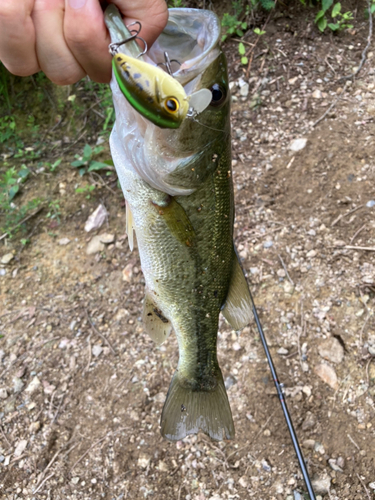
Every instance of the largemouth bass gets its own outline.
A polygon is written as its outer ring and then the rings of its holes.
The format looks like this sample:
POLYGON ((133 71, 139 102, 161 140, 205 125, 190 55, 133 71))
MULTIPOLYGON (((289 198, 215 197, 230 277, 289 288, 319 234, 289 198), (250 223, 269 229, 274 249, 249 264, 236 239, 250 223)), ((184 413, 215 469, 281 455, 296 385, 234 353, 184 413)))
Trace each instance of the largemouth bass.
MULTIPOLYGON (((149 66, 140 76, 146 82, 159 81, 157 64, 164 61, 166 51, 170 59, 180 63, 172 77, 181 85, 188 100, 198 91, 206 88, 211 92, 209 105, 199 113, 187 114, 176 128, 164 121, 161 129, 149 111, 137 112, 137 106, 143 106, 142 99, 154 98, 143 85, 134 103, 128 87, 122 88, 121 76, 115 72, 111 85, 116 113, 116 122, 110 138, 110 148, 127 204, 127 230, 131 247, 134 227, 146 286, 143 319, 145 329, 157 343, 163 342, 173 329, 178 339, 179 361, 168 392, 161 418, 161 432, 167 439, 178 440, 201 430, 215 440, 234 438, 234 425, 221 371, 217 359, 217 334, 220 311, 235 330, 249 324, 252 308, 248 287, 233 244, 234 205, 231 169, 230 100, 226 59, 220 48, 220 23, 216 15, 210 11, 190 9, 170 9, 168 25, 147 54, 138 58, 149 66)), ((130 36, 115 8, 111 5, 106 12, 106 21, 113 42, 118 42, 130 36)), ((135 59, 141 52, 135 41, 121 45, 121 53, 135 59)))

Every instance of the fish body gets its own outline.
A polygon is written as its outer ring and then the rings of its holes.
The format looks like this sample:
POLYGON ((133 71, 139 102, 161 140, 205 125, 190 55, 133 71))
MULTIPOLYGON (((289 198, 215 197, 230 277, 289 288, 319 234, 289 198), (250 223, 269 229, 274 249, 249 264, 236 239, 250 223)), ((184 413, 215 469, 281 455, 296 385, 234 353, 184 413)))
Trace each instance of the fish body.
MULTIPOLYGON (((146 285, 143 319, 146 330, 156 342, 161 343, 167 338, 173 328, 178 339, 179 361, 168 392, 161 419, 161 434, 171 440, 178 440, 201 430, 216 440, 234 438, 234 425, 221 371, 217 359, 217 332, 220 311, 236 330, 245 326, 251 320, 251 305, 247 284, 237 258, 233 242, 234 203, 231 171, 230 100, 226 60, 219 46, 220 22, 212 12, 192 9, 170 9, 169 22, 166 29, 151 49, 145 62, 155 67, 167 50, 170 58, 181 62, 181 67, 173 76, 182 85, 187 97, 202 89, 209 89, 212 97, 210 105, 195 117, 185 118, 176 130, 172 127, 163 129, 148 120, 130 104, 114 77, 111 84, 116 111, 116 123, 110 139, 111 151, 128 207, 128 234, 134 226, 146 285)), ((111 21, 107 22, 114 42, 123 36, 111 21)))

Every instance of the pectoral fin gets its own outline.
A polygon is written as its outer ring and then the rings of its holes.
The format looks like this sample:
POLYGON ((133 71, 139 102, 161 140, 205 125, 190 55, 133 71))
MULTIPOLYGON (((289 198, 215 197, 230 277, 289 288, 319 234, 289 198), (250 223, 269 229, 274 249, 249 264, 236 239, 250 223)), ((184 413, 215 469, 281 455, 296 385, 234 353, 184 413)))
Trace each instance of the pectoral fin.
POLYGON ((249 324, 253 317, 252 310, 252 303, 248 286, 242 269, 239 263, 237 255, 235 255, 233 265, 231 281, 225 304, 221 312, 225 318, 235 330, 239 330, 249 324))
POLYGON ((162 344, 168 337, 172 330, 172 326, 170 321, 166 318, 164 316, 153 299, 147 291, 144 300, 143 315, 142 319, 146 331, 154 341, 158 345, 162 344))

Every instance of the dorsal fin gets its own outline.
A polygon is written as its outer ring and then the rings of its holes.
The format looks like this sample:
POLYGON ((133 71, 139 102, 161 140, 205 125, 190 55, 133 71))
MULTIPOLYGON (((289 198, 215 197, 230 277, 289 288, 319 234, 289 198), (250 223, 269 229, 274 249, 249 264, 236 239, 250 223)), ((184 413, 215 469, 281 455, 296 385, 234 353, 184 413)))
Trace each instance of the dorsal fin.
POLYGON ((235 330, 239 330, 248 325, 253 318, 252 309, 252 302, 247 282, 237 256, 235 253, 233 264, 231 281, 225 304, 221 312, 225 318, 235 330))
POLYGON ((172 330, 172 325, 170 321, 165 317, 148 291, 146 291, 143 308, 143 314, 142 318, 144 326, 146 331, 154 341, 158 345, 162 344, 168 337, 172 330))

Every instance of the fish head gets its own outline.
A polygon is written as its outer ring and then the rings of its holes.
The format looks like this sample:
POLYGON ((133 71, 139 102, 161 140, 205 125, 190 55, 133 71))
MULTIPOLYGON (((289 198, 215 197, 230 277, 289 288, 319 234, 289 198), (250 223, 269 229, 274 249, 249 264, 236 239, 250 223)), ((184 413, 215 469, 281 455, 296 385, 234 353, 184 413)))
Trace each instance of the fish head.
MULTIPOLYGON (((133 168, 142 179, 153 187, 171 195, 188 195, 198 187, 182 173, 186 170, 192 171, 203 162, 207 162, 207 156, 214 146, 228 141, 230 134, 230 97, 226 59, 220 47, 221 26, 218 17, 211 11, 195 9, 169 9, 169 23, 147 54, 134 57, 134 41, 123 45, 118 65, 114 62, 114 76, 111 85, 116 112, 116 123, 111 139, 111 148, 117 159, 116 168, 121 170, 120 157, 124 158, 127 168, 133 168), (177 105, 179 112, 173 117, 169 110, 165 115, 165 107, 177 105), (171 75, 162 69, 166 62, 170 62, 171 75), (123 63, 123 67, 130 75, 119 74, 119 67, 123 63), (140 80, 142 89, 135 90, 135 80, 140 80), (124 81, 132 77, 132 85, 124 85, 124 81), (146 96, 147 81, 151 92, 146 96), (148 109, 144 113, 145 103, 148 98, 148 109), (135 65, 130 71, 129 64, 135 65), (161 81, 164 86, 161 94, 161 81)), ((107 22, 113 42, 118 36, 107 22)))

